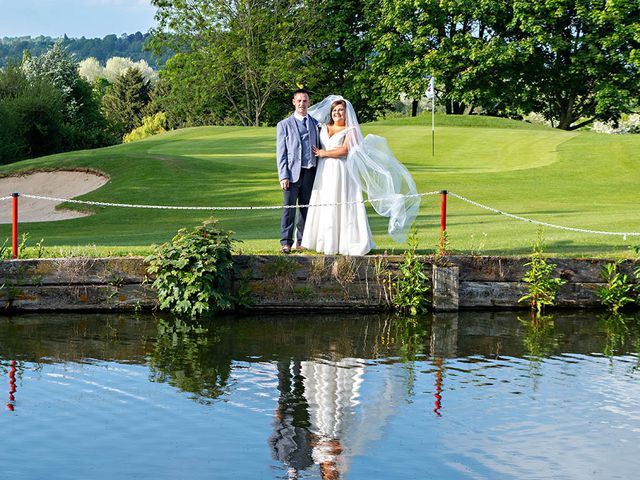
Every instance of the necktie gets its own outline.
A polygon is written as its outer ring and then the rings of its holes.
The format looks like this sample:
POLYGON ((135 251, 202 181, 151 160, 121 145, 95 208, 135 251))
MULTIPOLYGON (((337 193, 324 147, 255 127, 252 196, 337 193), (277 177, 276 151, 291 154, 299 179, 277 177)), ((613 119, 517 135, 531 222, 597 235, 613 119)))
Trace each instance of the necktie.
POLYGON ((304 128, 307 130, 308 130, 307 125, 307 117, 304 117, 302 120, 304 128))

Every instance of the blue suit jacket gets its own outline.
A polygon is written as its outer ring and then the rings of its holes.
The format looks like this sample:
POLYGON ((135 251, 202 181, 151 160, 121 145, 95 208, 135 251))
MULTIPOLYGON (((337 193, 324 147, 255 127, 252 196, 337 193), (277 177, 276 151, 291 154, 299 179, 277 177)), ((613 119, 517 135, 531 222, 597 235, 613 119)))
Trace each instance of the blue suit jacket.
MULTIPOLYGON (((300 136, 294 115, 292 115, 281 121, 277 124, 276 135, 276 158, 279 180, 288 179, 292 182, 298 181, 300 175, 302 148, 300 136)), ((319 138, 318 122, 312 117, 308 115, 309 123, 310 147, 320 147, 319 138)))

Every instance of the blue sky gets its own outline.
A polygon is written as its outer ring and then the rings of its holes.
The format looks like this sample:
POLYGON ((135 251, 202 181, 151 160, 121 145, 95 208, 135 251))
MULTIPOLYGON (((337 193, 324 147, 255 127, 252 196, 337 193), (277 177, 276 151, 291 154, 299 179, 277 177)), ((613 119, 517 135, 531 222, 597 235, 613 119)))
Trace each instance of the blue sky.
POLYGON ((156 9, 151 6, 149 0, 0 0, 0 37, 33 36, 43 35, 56 38, 61 36, 94 38, 112 34, 119 35, 123 33, 131 34, 137 31, 145 33, 155 24, 153 18, 156 9))

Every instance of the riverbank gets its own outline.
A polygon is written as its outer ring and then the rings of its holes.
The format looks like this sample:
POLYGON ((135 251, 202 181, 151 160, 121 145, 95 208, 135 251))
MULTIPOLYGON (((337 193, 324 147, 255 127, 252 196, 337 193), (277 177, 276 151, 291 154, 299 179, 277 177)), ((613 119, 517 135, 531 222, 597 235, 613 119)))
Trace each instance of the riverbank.
MULTIPOLYGON (((403 257, 384 255, 358 257, 328 256, 234 255, 235 269, 229 281, 230 288, 243 291, 251 304, 248 310, 257 312, 326 311, 379 311, 387 308, 391 294, 390 287, 403 257)), ((41 259, 7 260, 0 264, 0 304, 9 311, 54 311, 75 310, 98 311, 133 311, 157 308, 157 297, 147 278, 144 257, 120 257, 100 258, 76 257, 63 259, 41 259)), ((528 257, 462 256, 433 257, 420 257, 432 288, 427 293, 435 311, 454 311, 462 309, 502 309, 527 308, 517 300, 527 293, 527 285, 522 280, 527 268, 528 257)), ((613 260, 549 258, 549 262, 556 265, 554 275, 566 281, 559 291, 556 306, 562 308, 600 308, 597 290, 604 285, 601 275, 603 268, 613 260)), ((626 260, 618 263, 618 270, 633 280, 633 269, 639 265, 638 261, 626 260)))

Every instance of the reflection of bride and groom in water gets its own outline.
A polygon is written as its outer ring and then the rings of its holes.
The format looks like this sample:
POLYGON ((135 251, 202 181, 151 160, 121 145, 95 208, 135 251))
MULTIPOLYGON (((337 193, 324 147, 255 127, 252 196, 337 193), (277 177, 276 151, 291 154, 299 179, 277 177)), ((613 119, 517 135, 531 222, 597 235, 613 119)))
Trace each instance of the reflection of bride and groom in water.
POLYGON ((360 361, 347 359, 325 363, 294 360, 278 362, 278 387, 280 394, 274 420, 273 432, 269 439, 269 443, 273 458, 283 463, 287 467, 288 478, 296 478, 299 471, 304 470, 315 464, 319 465, 322 478, 330 479, 339 478, 346 467, 342 437, 353 424, 355 419, 360 386, 364 367, 360 361))
POLYGON ((404 321, 387 316, 372 316, 355 320, 317 319, 313 322, 289 321, 262 321, 260 340, 251 341, 256 325, 240 322, 231 328, 224 326, 210 326, 207 342, 202 338, 204 331, 181 323, 175 329, 167 322, 161 327, 162 337, 157 340, 157 354, 151 355, 152 379, 171 383, 181 388, 193 387, 193 393, 212 392, 211 399, 229 392, 229 384, 232 380, 233 361, 249 358, 272 356, 277 389, 277 398, 273 414, 272 427, 267 443, 271 456, 283 469, 282 477, 292 479, 319 472, 321 479, 343 479, 354 456, 365 453, 367 445, 383 436, 383 431, 398 402, 406 396, 410 381, 408 369, 393 370, 385 369, 364 381, 366 373, 378 356, 385 358, 392 353, 398 358, 413 357, 422 348, 427 328, 424 322, 404 321), (184 380, 197 372, 206 374, 206 378, 184 380), (380 339, 394 338, 395 345, 382 344, 380 339), (400 353, 398 346, 406 346, 406 352, 400 353), (208 366, 193 364, 204 361, 208 366))

